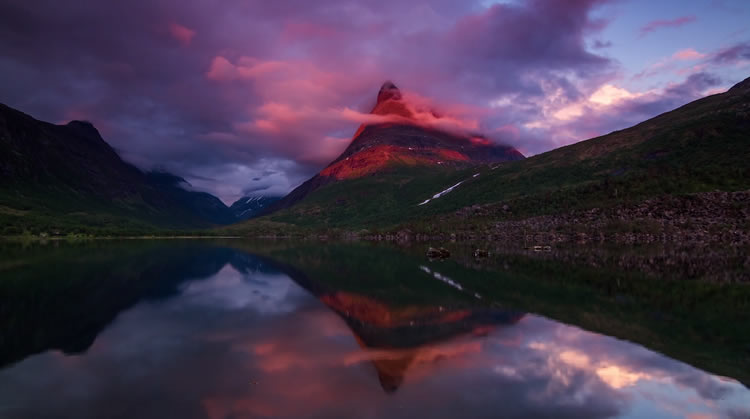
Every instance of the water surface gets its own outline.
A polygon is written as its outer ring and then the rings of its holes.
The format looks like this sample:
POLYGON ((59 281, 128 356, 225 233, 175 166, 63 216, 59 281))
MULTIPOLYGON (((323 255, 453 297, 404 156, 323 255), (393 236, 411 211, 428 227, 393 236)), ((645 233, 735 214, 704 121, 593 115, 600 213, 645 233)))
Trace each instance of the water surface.
MULTIPOLYGON (((663 418, 750 417, 750 390, 737 380, 713 374, 636 343, 597 333, 549 317, 549 313, 569 312, 565 320, 587 317, 579 324, 618 323, 621 316, 639 316, 639 310, 610 313, 579 302, 580 312, 562 298, 546 300, 502 278, 523 278, 523 270, 496 271, 485 266, 426 260, 419 249, 411 251, 361 245, 203 243, 199 242, 96 243, 5 249, 0 282, 0 418, 281 418, 634 417, 663 418), (498 281, 505 289, 498 293, 490 281, 498 281)), ((716 342, 706 342, 704 347, 682 348, 673 355, 700 360, 716 342)), ((550 291, 550 284, 538 283, 539 295, 550 291)), ((613 301, 631 298, 616 294, 613 301)))

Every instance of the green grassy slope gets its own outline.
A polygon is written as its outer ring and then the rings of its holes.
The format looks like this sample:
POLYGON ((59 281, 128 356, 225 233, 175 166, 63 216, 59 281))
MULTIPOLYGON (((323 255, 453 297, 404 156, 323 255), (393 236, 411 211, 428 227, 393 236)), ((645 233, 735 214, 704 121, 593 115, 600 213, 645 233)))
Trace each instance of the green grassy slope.
POLYGON ((610 204, 664 194, 691 193, 715 190, 741 190, 750 188, 750 167, 747 163, 750 156, 750 93, 737 94, 729 92, 705 98, 627 129, 551 151, 523 161, 501 166, 451 194, 433 204, 439 211, 448 211, 469 204, 511 200, 517 200, 521 211, 528 213, 549 213, 581 207, 610 204))
POLYGON ((190 230, 186 226, 206 227, 210 224, 177 207, 168 212, 161 208, 152 206, 140 199, 124 199, 112 200, 90 195, 64 185, 14 185, 10 187, 0 188, 0 236, 36 235, 45 234, 52 236, 59 235, 85 235, 108 236, 126 235, 189 234, 190 230))
POLYGON ((421 166, 414 167, 394 165, 387 170, 375 176, 371 176, 330 184, 313 193, 301 203, 289 209, 280 211, 268 217, 273 221, 317 228, 321 228, 333 226, 353 228, 358 226, 379 225, 390 223, 400 218, 405 208, 416 205, 418 197, 430 192, 440 185, 452 185, 464 179, 465 172, 448 168, 421 166))

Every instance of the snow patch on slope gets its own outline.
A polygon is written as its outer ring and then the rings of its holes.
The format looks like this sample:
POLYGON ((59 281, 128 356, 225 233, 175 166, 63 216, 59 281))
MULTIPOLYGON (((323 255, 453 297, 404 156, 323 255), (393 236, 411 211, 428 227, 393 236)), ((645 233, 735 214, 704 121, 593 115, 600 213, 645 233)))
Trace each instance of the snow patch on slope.
MULTIPOLYGON (((420 206, 424 205, 428 203, 432 200, 439 198, 444 195, 450 192, 457 187, 463 183, 468 179, 461 181, 454 185, 436 194, 431 198, 429 198, 422 202, 417 205, 420 206)), ((472 178, 474 178, 479 177, 481 173, 477 173, 472 176, 472 178)))
MULTIPOLYGON (((421 265, 420 269, 426 273, 443 282, 461 291, 472 293, 467 290, 460 284, 454 281, 448 277, 439 273, 440 272, 430 270, 427 266, 421 265)), ((475 298, 480 299, 482 298, 480 294, 474 292, 473 295, 475 298)))
POLYGON ((436 194, 431 198, 426 200, 418 205, 423 205, 431 201, 431 200, 439 198, 444 195, 450 192, 464 182, 465 181, 461 181, 456 184, 436 194))

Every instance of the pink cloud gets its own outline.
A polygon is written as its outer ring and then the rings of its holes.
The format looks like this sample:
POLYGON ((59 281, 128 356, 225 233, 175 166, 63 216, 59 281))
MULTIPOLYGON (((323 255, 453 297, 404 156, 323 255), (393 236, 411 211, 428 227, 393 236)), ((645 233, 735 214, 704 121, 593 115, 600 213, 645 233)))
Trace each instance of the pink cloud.
POLYGON ((185 26, 175 23, 170 23, 168 28, 170 34, 174 39, 178 41, 184 46, 189 46, 197 32, 185 26))
POLYGON ((221 56, 216 56, 213 60, 207 73, 206 72, 206 77, 211 80, 218 81, 228 81, 234 79, 236 75, 236 69, 234 65, 230 63, 227 59, 221 56))
POLYGON ((705 63, 694 65, 688 68, 678 68, 681 61, 694 61, 707 58, 709 54, 701 53, 692 48, 688 48, 677 51, 673 54, 658 61, 634 76, 634 79, 640 79, 650 77, 667 72, 673 72, 678 75, 685 75, 703 71, 706 67, 705 63))
POLYGON ((403 106, 410 116, 406 117, 398 114, 388 114, 382 115, 360 112, 347 108, 341 110, 341 116, 347 120, 363 124, 371 124, 394 123, 414 124, 455 133, 461 135, 469 136, 481 128, 477 116, 467 112, 471 107, 458 104, 452 105, 438 104, 414 93, 406 91, 403 95, 403 106))
MULTIPOLYGON (((347 146, 355 131, 357 125, 364 124, 368 125, 389 123, 412 124, 468 136, 480 129, 479 121, 465 111, 467 107, 459 105, 437 105, 418 95, 405 92, 403 103, 409 117, 396 114, 379 115, 353 109, 348 106, 339 106, 336 101, 331 99, 327 90, 320 92, 315 88, 306 88, 306 95, 295 95, 293 100, 283 100, 287 87, 286 83, 278 87, 280 91, 274 89, 274 82, 262 77, 258 79, 264 87, 260 90, 269 101, 249 109, 250 120, 234 124, 234 128, 239 136, 252 137, 266 136, 269 140, 268 147, 298 160, 323 165, 331 161, 347 146), (341 132, 341 135, 330 135, 335 131, 341 132), (341 130, 337 127, 348 127, 341 130)), ((295 84, 295 90, 299 91, 301 87, 295 84)))
POLYGON ((669 20, 660 19, 652 21, 641 27, 640 32, 640 36, 643 37, 659 29, 668 28, 673 28, 680 27, 687 24, 695 22, 697 20, 695 16, 684 16, 669 20))
POLYGON ((281 34, 281 38, 284 42, 291 43, 301 41, 306 41, 314 39, 322 39, 334 37, 340 34, 334 27, 307 21, 294 21, 285 24, 281 34))
POLYGON ((681 60, 694 60, 701 59, 706 57, 706 55, 699 52, 692 48, 688 48, 679 51, 674 54, 673 58, 681 60))
POLYGON ((294 160, 320 167, 334 159, 348 144, 359 124, 410 123, 462 134, 480 130, 478 117, 486 111, 480 107, 458 104, 440 104, 410 91, 404 91, 404 102, 409 118, 396 115, 374 115, 369 113, 375 100, 377 88, 386 78, 378 72, 368 69, 352 73, 347 66, 340 70, 334 61, 325 62, 296 59, 282 60, 267 60, 244 56, 231 61, 222 54, 213 58, 205 77, 216 84, 220 92, 232 97, 239 90, 247 89, 256 100, 245 105, 244 118, 233 122, 230 136, 203 136, 206 141, 217 141, 241 147, 245 144, 262 145, 265 149, 294 160), (353 106, 352 98, 361 97, 359 106, 353 106))
MULTIPOLYGON (((229 172, 238 191, 252 183, 233 167, 261 167, 268 158, 283 162, 293 184, 320 170, 356 131, 358 125, 392 119, 369 115, 381 82, 390 79, 411 95, 413 122, 458 132, 478 131, 534 153, 558 144, 584 139, 588 133, 604 133, 627 125, 611 115, 582 115, 580 120, 567 120, 565 129, 527 129, 526 124, 552 117, 558 108, 581 99, 607 84, 633 88, 616 82, 622 68, 614 57, 600 55, 590 47, 608 21, 599 18, 610 0, 496 2, 443 0, 406 2, 395 0, 265 2, 238 0, 189 2, 133 0, 127 3, 80 0, 63 8, 33 8, 23 15, 0 12, 0 36, 24 42, 5 42, 2 54, 12 64, 3 68, 5 79, 17 81, 2 87, 4 101, 42 119, 60 121, 66 108, 84 105, 97 127, 114 127, 106 140, 142 169, 165 164, 179 174, 215 179, 214 190, 224 187, 229 172), (117 30, 96 24, 116 14, 117 30), (88 22, 92 25, 70 25, 66 22, 88 22), (548 94, 557 107, 547 106, 548 94), (164 9, 172 13, 165 24, 164 9), (432 100, 420 101, 415 92, 432 100), (191 45, 175 52, 175 45, 191 45)), ((676 53, 673 72, 686 65, 709 64, 705 71, 746 63, 749 50, 745 42, 717 54, 689 49, 676 53)), ((696 19, 690 16, 647 24, 646 31, 686 24, 696 19)), ((652 116, 669 109, 654 105, 636 117, 652 116)))
MULTIPOLYGON (((235 124, 236 137, 230 137, 231 142, 236 138, 266 136, 271 140, 267 146, 282 154, 289 155, 298 160, 323 165, 334 159, 349 143, 358 124, 379 124, 390 123, 413 124, 446 131, 468 136, 471 131, 476 132, 479 128, 478 121, 448 114, 438 115, 427 108, 420 108, 406 102, 412 113, 412 118, 393 114, 379 115, 359 111, 346 107, 341 108, 337 107, 315 106, 314 102, 315 98, 311 96, 309 104, 298 106, 287 103, 269 102, 251 110, 252 120, 235 124), (338 126, 348 126, 343 137, 326 134, 338 126)), ((219 136, 214 135, 211 139, 223 141, 227 139, 227 135, 219 136)))
POLYGON ((677 74, 682 76, 694 74, 704 71, 708 68, 708 64, 706 63, 700 63, 702 64, 697 64, 689 67, 680 69, 676 71, 677 74))
POLYGON ((264 61, 248 57, 241 57, 236 64, 231 63, 228 59, 222 56, 216 56, 212 61, 206 76, 209 80, 220 81, 229 81, 241 79, 248 80, 260 77, 271 72, 283 71, 287 63, 276 61, 264 61))

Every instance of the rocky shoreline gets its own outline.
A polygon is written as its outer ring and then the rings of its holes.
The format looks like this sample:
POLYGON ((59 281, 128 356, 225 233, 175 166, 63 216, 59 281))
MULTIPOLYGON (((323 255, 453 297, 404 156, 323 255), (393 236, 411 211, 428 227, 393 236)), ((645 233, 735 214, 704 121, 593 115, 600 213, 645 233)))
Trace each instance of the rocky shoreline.
POLYGON ((535 216, 523 219, 513 219, 513 207, 506 203, 499 203, 466 207, 448 216, 439 218, 430 232, 416 231, 409 228, 402 228, 390 233, 368 234, 348 233, 353 237, 368 240, 409 241, 453 240, 458 241, 488 241, 520 244, 524 247, 564 243, 667 244, 699 244, 736 247, 750 245, 750 191, 728 192, 712 192, 674 196, 668 195, 616 207, 575 210, 565 214, 535 216), (454 226, 448 231, 439 226, 454 226))

